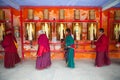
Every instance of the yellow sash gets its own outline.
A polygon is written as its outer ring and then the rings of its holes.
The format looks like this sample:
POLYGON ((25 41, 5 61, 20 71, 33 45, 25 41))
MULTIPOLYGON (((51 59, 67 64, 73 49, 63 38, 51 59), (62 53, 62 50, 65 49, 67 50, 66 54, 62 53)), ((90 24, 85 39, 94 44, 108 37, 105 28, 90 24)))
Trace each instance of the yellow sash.
POLYGON ((18 44, 14 41, 14 43, 16 47, 17 48, 18 48, 18 44))

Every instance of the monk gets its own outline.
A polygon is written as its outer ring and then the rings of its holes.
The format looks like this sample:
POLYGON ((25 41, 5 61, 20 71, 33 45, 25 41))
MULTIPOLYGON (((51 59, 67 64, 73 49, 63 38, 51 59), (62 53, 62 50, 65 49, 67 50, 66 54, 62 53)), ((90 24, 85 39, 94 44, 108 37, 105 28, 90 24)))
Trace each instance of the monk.
POLYGON ((104 34, 104 30, 105 29, 101 28, 99 30, 99 36, 97 40, 96 42, 95 40, 96 49, 96 53, 95 66, 97 67, 101 67, 105 65, 110 65, 111 62, 110 61, 109 54, 108 56, 109 51, 108 50, 109 46, 109 42, 108 37, 104 34))
POLYGON ((36 69, 40 69, 39 70, 43 69, 48 68, 51 64, 50 51, 49 40, 46 35, 44 31, 41 30, 37 33, 39 33, 38 44, 37 58, 36 63, 36 69))
POLYGON ((2 40, 2 45, 4 49, 5 53, 4 58, 4 67, 6 68, 10 68, 15 67, 15 64, 19 63, 21 61, 17 51, 17 45, 16 47, 17 42, 16 39, 12 33, 12 31, 9 27, 5 32, 6 32, 6 34, 3 41, 2 40))
POLYGON ((66 49, 65 56, 66 62, 68 67, 70 68, 74 68, 75 67, 74 60, 74 40, 72 36, 71 35, 71 31, 68 27, 66 30, 66 34, 65 43, 66 48, 65 51, 66 49))

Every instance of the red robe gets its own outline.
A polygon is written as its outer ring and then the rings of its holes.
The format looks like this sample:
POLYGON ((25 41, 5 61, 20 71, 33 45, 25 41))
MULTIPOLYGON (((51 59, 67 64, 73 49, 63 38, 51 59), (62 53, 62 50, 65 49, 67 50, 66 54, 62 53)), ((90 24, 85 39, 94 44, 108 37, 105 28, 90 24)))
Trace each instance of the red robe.
POLYGON ((109 65, 110 64, 110 60, 108 55, 109 41, 107 37, 107 36, 104 35, 106 34, 102 34, 95 43, 96 47, 96 56, 95 65, 98 66, 109 65))
POLYGON ((2 43, 3 49, 4 47, 5 52, 10 53, 17 53, 17 49, 14 43, 14 41, 17 42, 15 38, 12 34, 7 34, 4 39, 2 43))
POLYGON ((38 46, 37 56, 42 56, 44 53, 49 52, 50 52, 49 41, 46 35, 45 34, 41 34, 38 39, 38 43, 39 47, 38 46))
POLYGON ((5 34, 7 35, 5 36, 3 41, 2 44, 3 47, 5 52, 4 61, 4 66, 7 68, 14 67, 16 63, 20 62, 20 59, 17 53, 17 49, 14 42, 17 42, 14 36, 10 33, 9 34, 5 34))
POLYGON ((49 41, 46 35, 47 34, 41 34, 38 39, 38 46, 39 44, 37 54, 36 65, 36 69, 44 69, 50 66, 51 65, 50 52, 49 41))

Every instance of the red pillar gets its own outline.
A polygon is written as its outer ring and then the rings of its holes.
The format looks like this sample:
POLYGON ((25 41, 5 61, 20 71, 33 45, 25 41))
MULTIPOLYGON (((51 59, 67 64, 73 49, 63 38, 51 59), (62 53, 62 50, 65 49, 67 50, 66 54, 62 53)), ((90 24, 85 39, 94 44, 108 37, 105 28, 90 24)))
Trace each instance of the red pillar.
POLYGON ((109 39, 110 36, 110 11, 108 9, 108 13, 107 24, 107 35, 109 39))
POLYGON ((20 8, 20 31, 21 43, 21 47, 22 55, 22 59, 24 59, 24 55, 23 46, 23 27, 22 14, 22 8, 20 8))

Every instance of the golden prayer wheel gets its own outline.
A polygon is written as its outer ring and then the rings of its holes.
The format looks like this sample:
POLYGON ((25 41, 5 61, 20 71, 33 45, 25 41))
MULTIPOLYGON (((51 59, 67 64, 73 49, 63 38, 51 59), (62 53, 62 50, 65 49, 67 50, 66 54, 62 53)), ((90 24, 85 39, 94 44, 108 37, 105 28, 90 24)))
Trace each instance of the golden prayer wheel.
POLYGON ((115 10, 114 12, 114 16, 115 20, 120 20, 120 10, 115 10))
POLYGON ((89 10, 89 18, 90 20, 94 20, 95 18, 95 10, 89 10))
POLYGON ((65 13, 64 9, 60 9, 59 12, 59 19, 61 20, 65 19, 65 13))
POLYGON ((88 23, 87 32, 87 39, 92 41, 97 39, 97 24, 95 23, 88 23))
POLYGON ((47 9, 46 8, 43 12, 43 18, 48 20, 49 18, 49 10, 47 9))
POLYGON ((114 34, 113 32, 114 36, 114 40, 118 40, 119 39, 120 29, 120 23, 116 23, 114 26, 114 34))
POLYGON ((80 19, 80 10, 74 10, 74 19, 80 19))
POLYGON ((41 28, 45 33, 48 38, 48 39, 52 40, 52 28, 51 23, 50 23, 44 22, 46 23, 41 23, 41 28))
POLYGON ((0 11, 0 20, 5 20, 5 13, 1 8, 0 11))
POLYGON ((35 23, 31 22, 29 23, 25 23, 25 36, 26 40, 27 40, 31 41, 36 39, 36 27, 35 23))
POLYGON ((34 10, 32 9, 28 9, 28 19, 31 19, 29 20, 34 19, 34 10))
POLYGON ((58 40, 64 40, 65 38, 65 32, 67 25, 64 23, 57 23, 57 27, 56 31, 57 35, 56 33, 57 39, 58 40))
POLYGON ((73 27, 72 31, 73 29, 72 33, 73 31, 74 40, 82 40, 82 27, 81 23, 75 22, 77 23, 73 23, 73 26, 72 29, 73 27))
POLYGON ((0 23, 0 41, 2 41, 5 34, 5 24, 4 23, 0 23))

